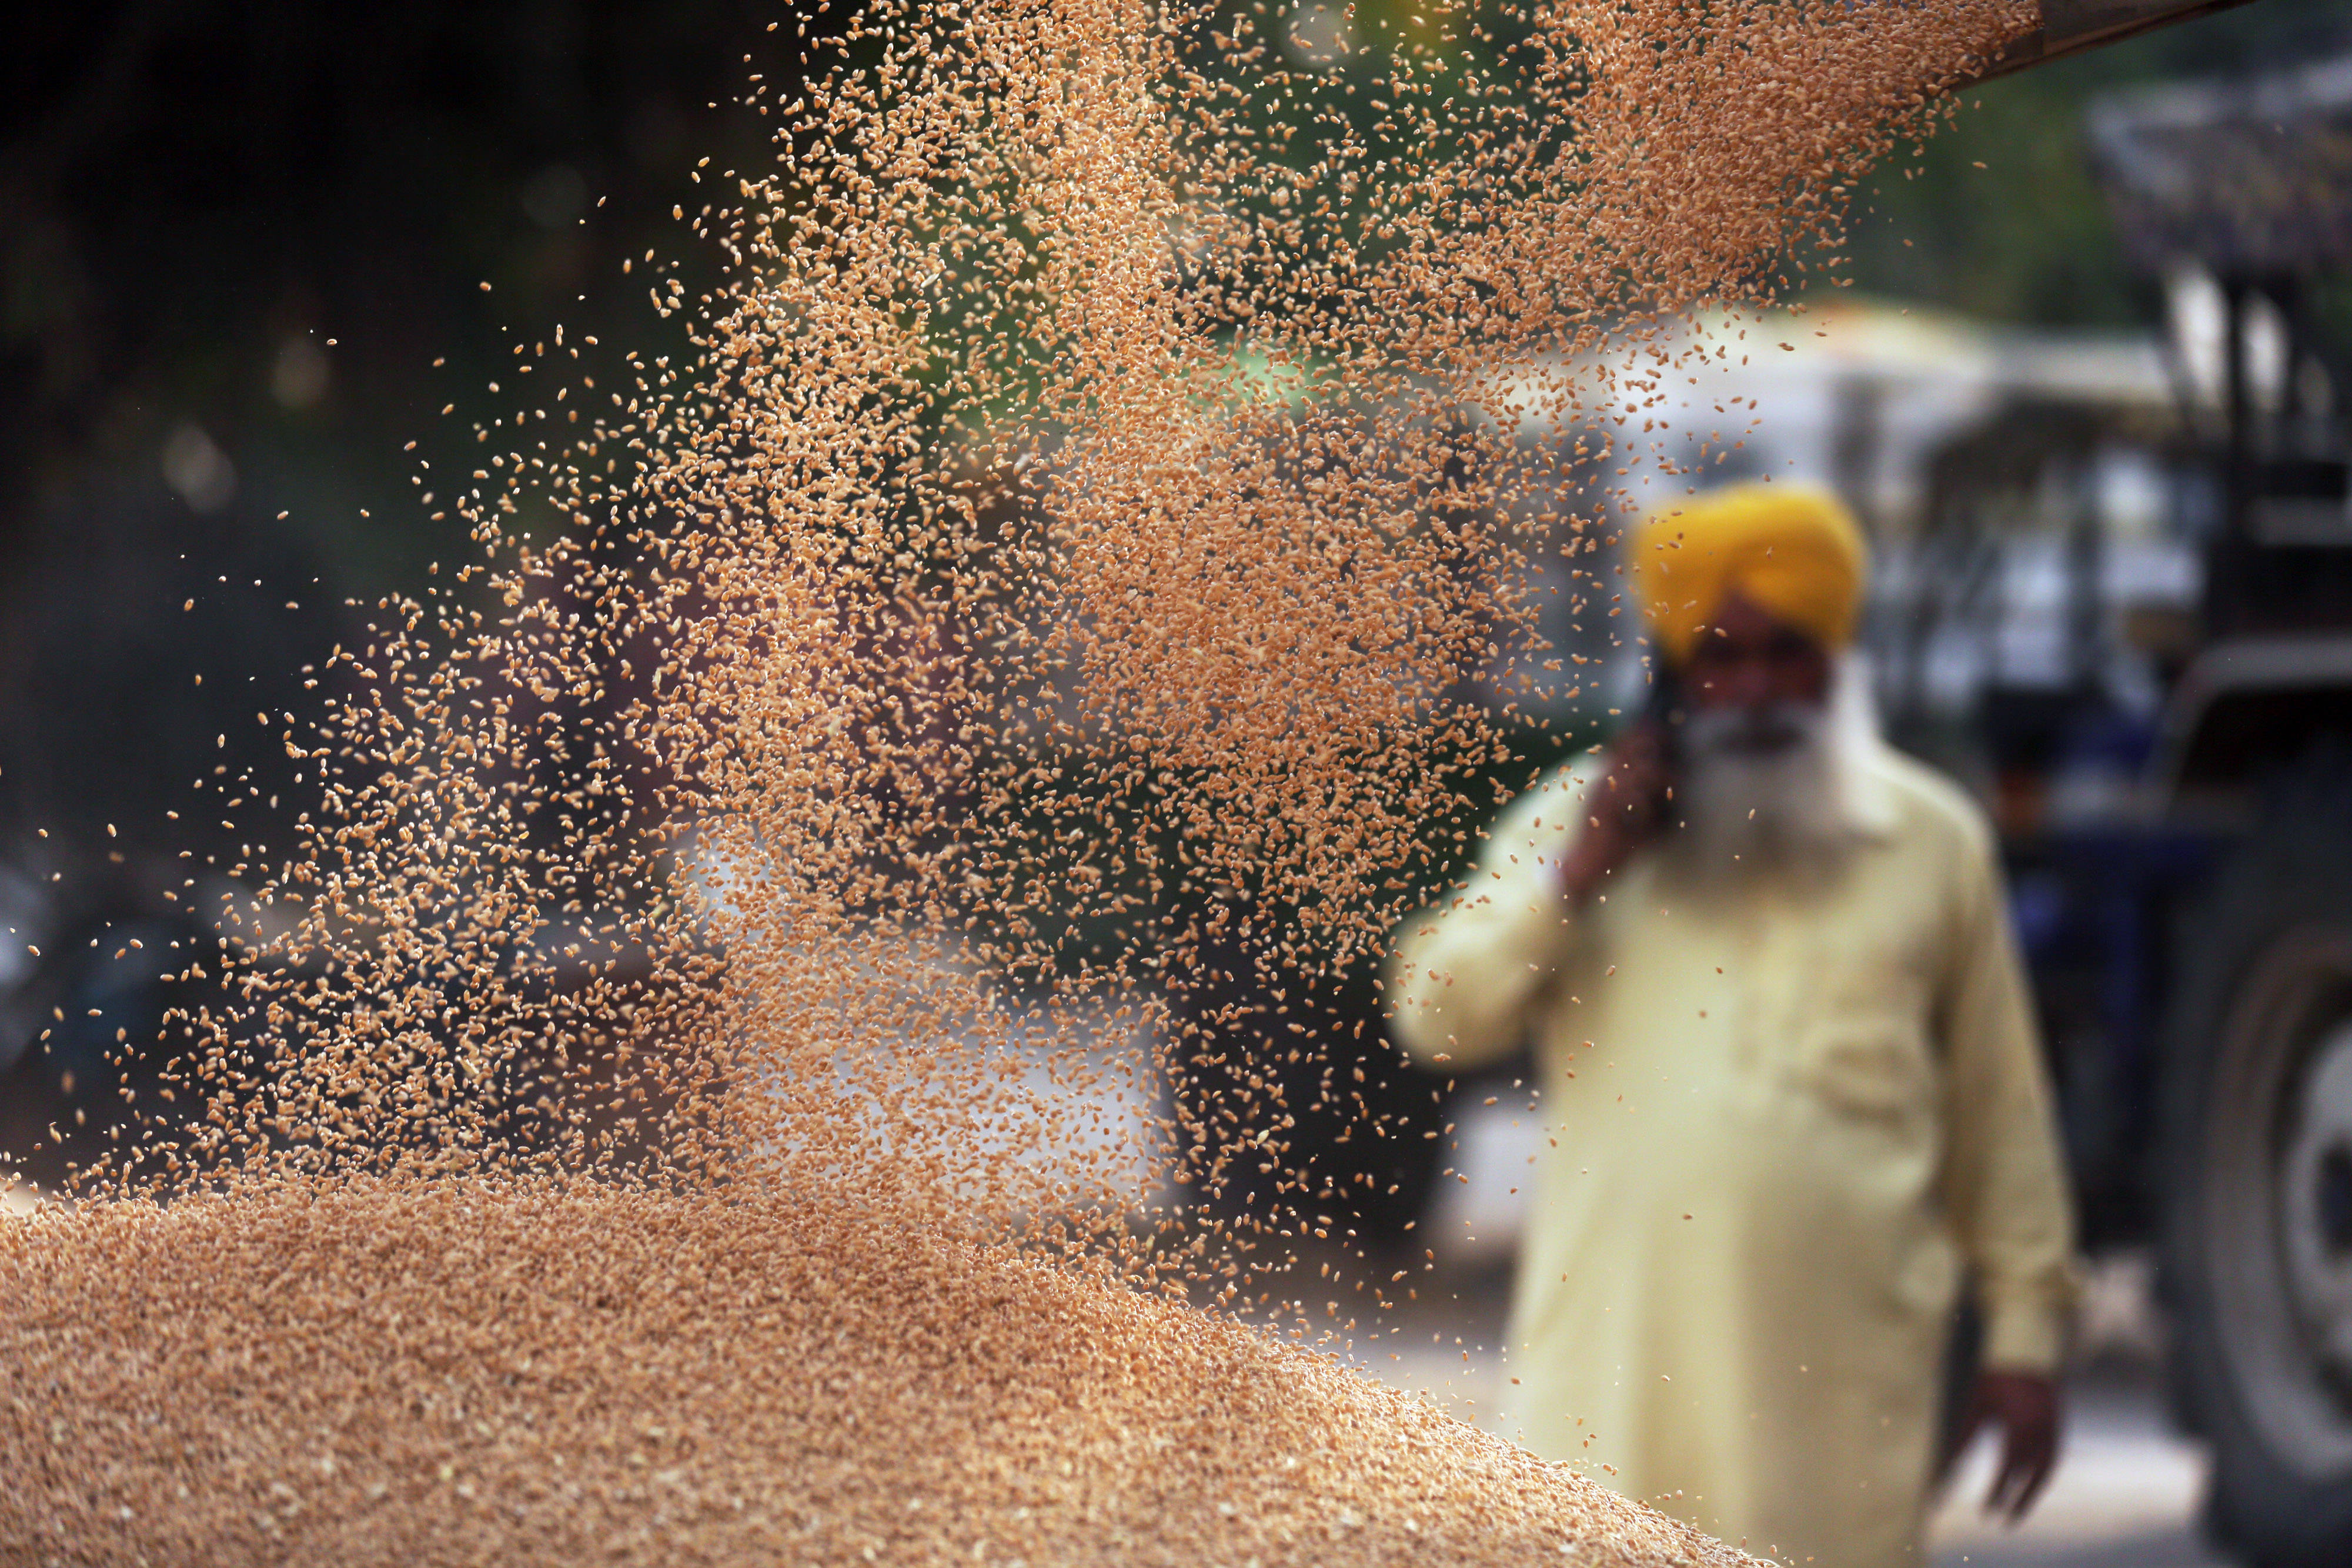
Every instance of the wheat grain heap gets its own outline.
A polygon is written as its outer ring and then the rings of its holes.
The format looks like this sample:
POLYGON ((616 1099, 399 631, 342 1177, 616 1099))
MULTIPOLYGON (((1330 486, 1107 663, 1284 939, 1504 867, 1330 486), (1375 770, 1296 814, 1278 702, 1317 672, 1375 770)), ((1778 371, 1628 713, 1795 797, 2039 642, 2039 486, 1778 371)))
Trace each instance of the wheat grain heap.
POLYGON ((8 1413, 10 1553, 17 1561, 336 1563, 911 1562, 1140 1563, 1394 1561, 1434 1552, 1463 1561, 1732 1563, 1745 1559, 1435 1412, 1230 1322, 940 1240, 777 1204, 739 1207, 646 1197, 520 1195, 445 1186, 423 1193, 344 1190, 312 1200, 201 1201, 187 1213, 92 1216, 72 1224, 78 1265, 43 1278, 11 1306, 11 1379, 21 1388, 59 1377, 77 1403, 8 1413))
POLYGON ((1799 267, 1834 267, 1848 192, 2032 15, 2007 0, 1906 7, 1737 0, 1312 7, 1331 36, 1264 0, 953 0, 875 5, 797 53, 790 100, 752 74, 743 105, 778 128, 772 172, 696 171, 711 204, 677 217, 723 260, 724 287, 692 297, 655 255, 631 268, 683 342, 672 354, 533 334, 475 429, 479 466, 418 476, 474 528, 480 554, 320 670, 321 712, 277 717, 315 800, 293 853, 241 866, 226 973, 190 965, 161 1097, 63 1204, 0 1228, 0 1561, 138 1562, 1712 1562, 1737 1555, 1284 1340, 1272 1322, 1375 1323, 1397 1279, 1341 1268, 1311 1304, 1245 1287, 1230 1230, 1191 1201, 1280 1145, 1300 1106, 1183 998, 1240 949, 1288 997, 1364 958, 1430 867, 1420 830, 1469 771, 1511 755, 1514 712, 1462 699, 1465 674, 1543 657, 1539 591, 1598 626, 1623 626, 1607 550, 1629 462, 1703 468, 1740 442, 1750 410, 1682 430, 1654 412, 1678 377, 1773 347, 1746 333, 1799 267), (1139 1139, 1096 1124, 1119 1069, 1092 1049, 1107 1020, 1157 1040, 1156 1077, 1219 1084, 1139 1139))

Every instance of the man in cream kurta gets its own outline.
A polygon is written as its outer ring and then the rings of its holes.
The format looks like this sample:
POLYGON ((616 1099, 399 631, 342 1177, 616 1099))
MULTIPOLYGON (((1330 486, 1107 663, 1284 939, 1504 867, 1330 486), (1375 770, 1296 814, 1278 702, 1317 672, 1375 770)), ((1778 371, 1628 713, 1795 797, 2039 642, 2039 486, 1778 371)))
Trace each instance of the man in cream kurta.
POLYGON ((1642 578, 1662 653, 1686 680, 1694 721, 1714 707, 1802 712, 1770 676, 1770 658, 1819 655, 1826 799, 1795 803, 1809 831, 1778 842, 1748 832, 1740 800, 1667 804, 1677 773, 1663 736, 1642 734, 1528 791, 1494 829, 1465 886, 1401 928, 1393 968, 1399 1031, 1419 1057, 1451 1072, 1500 1059, 1530 1040, 1539 1059, 1547 1132, 1513 1303, 1512 1410, 1532 1448, 1760 1554, 1860 1568, 1914 1562, 1937 1437, 1940 1365, 1959 1291, 1972 1281, 1986 1324, 1979 1412, 2008 1428, 2000 1500, 2021 1511, 2049 1469, 2072 1237, 2045 1085, 1986 823, 1956 787, 1878 743, 1864 724, 1827 721, 1861 574, 1859 536, 1829 497, 1777 488, 1655 522, 1637 548, 1692 552, 1675 572, 1649 561, 1642 578), (1823 528, 1851 570, 1819 560, 1823 528), (1729 826, 1697 831, 1706 811, 1729 826))

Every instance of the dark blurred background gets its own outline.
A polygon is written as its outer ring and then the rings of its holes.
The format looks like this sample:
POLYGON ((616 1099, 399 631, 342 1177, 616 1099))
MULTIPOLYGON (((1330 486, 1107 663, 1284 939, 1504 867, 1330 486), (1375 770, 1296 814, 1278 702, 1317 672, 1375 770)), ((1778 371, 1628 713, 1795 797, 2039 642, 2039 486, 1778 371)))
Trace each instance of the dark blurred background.
POLYGON ((118 1028, 148 1033, 163 998, 132 952, 172 968, 206 940, 220 873, 288 849, 296 810, 279 716, 316 710, 313 669, 393 591, 422 592, 431 562, 461 560, 471 546, 418 463, 446 470, 480 427, 513 412, 488 393, 500 358, 563 327, 661 353, 675 337, 644 300, 646 253, 656 247, 694 287, 703 263, 669 214, 713 199, 691 174, 769 162, 762 120, 730 101, 754 69, 784 86, 799 70, 788 11, 740 3, 303 4, 151 0, 26 12, 0 56, 0 1062, 20 1068, 0 1100, 0 1145, 19 1152, 74 1109, 110 1120, 110 1096, 89 1103, 118 1028))
POLYGON ((756 49, 781 57, 772 8, 737 4, 230 5, 158 1, 28 12, 0 61, 0 841, 44 825, 78 846, 108 819, 138 841, 161 815, 163 797, 230 720, 274 705, 291 676, 349 629, 348 600, 420 586, 427 561, 463 554, 463 528, 418 501, 415 463, 464 439, 500 353, 563 322, 576 334, 625 328, 637 345, 658 341, 658 323, 619 272, 625 255, 679 251, 671 206, 710 197, 688 182, 697 158, 746 167, 761 155, 760 121, 725 108, 756 49))

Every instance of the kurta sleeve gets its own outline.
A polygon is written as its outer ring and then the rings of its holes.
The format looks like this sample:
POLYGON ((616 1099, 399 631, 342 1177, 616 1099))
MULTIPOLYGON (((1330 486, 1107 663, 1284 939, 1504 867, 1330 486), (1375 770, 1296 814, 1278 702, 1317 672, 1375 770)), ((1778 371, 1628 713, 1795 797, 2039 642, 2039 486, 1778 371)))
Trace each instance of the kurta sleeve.
POLYGON ((1944 1188, 1950 1221, 1974 1274, 1985 1322, 1984 1364, 1990 1367, 2046 1372, 2058 1364, 2074 1288, 2071 1207, 2043 1061, 1998 870, 1988 843, 1973 839, 1965 847, 1956 918, 1958 925, 1941 1023, 1948 1071, 1948 1149, 1944 1188))
POLYGON ((1396 931, 1389 969, 1395 1038, 1418 1060, 1471 1068, 1506 1057, 1520 1043, 1530 1010, 1550 982, 1573 936, 1577 919, 1560 893, 1559 860, 1575 835, 1569 825, 1584 793, 1580 781, 1564 774, 1524 795, 1494 828, 1475 869, 1463 886, 1444 902, 1408 917, 1396 931))

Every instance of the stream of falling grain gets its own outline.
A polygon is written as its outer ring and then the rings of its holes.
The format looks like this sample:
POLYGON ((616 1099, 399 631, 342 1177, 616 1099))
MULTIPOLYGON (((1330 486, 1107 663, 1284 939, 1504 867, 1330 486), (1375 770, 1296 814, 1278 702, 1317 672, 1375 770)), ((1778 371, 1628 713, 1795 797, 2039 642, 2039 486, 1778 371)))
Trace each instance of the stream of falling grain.
MULTIPOLYGON (((1833 267, 1848 190, 2032 14, 2011 0, 1917 5, 1666 0, 1352 7, 1335 44, 1298 45, 1304 10, 1151 0, 898 0, 782 47, 814 59, 792 102, 754 81, 744 101, 778 127, 772 171, 701 171, 711 205, 680 219, 724 260, 724 288, 692 298, 650 264, 654 308, 689 330, 690 354, 537 341, 458 496, 480 552, 333 662, 326 708, 286 738, 317 795, 299 852, 249 883, 228 975, 191 974, 169 1114, 79 1180, 79 1200, 0 1228, 0 1562, 1730 1562, 1737 1554, 1251 1326, 1324 1306, 1245 1294, 1235 1248, 1284 1248, 1298 1208, 1272 1206, 1255 1238, 1212 1205, 1242 1162, 1276 1167, 1297 1112, 1276 1063, 1241 1059, 1211 995, 1238 963, 1288 998, 1360 965, 1444 857, 1422 827, 1524 737, 1515 712, 1465 698, 1469 674, 1544 655, 1535 581, 1565 582, 1575 615, 1631 643, 1611 552, 1631 461, 1691 467, 1737 444, 1745 410, 1702 432, 1643 413, 1691 363, 1778 350, 1745 332, 1800 265, 1833 267), (1165 1119, 1108 1134, 1084 1107, 1174 1087, 1165 1119), (1107 1019, 1154 1044, 1150 1082, 1094 1049, 1107 1019)), ((1330 1317, 1372 1322, 1401 1286, 1358 1268, 1330 1317)))

